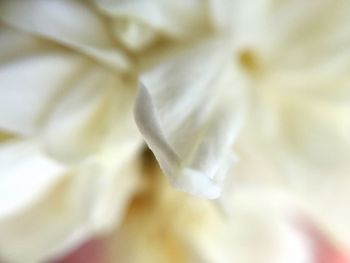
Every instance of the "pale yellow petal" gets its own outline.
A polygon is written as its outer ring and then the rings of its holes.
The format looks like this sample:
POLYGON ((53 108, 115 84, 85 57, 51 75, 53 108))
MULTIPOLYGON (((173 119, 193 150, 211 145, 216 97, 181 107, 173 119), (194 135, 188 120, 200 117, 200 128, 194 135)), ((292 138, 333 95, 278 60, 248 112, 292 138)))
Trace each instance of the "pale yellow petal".
POLYGON ((242 80, 239 76, 230 74, 233 72, 226 55, 226 45, 215 41, 200 45, 195 48, 165 62, 141 76, 141 85, 136 103, 135 112, 136 122, 148 145, 154 153, 164 172, 168 177, 173 186, 187 192, 204 197, 215 198, 220 195, 220 185, 228 170, 235 162, 231 147, 242 124, 244 108, 240 99, 242 80))
POLYGON ((16 1, 5 1, 1 3, 0 19, 6 23, 19 29, 47 38, 76 50, 112 67, 122 71, 126 70, 130 66, 130 62, 126 55, 114 45, 109 36, 103 21, 88 5, 81 2, 64 0, 60 1, 31 0, 27 1, 14 0, 16 1))
POLYGON ((38 53, 30 53, 17 59, 3 63, 0 68, 0 82, 2 83, 0 89, 1 94, 0 99, 0 129, 26 136, 32 136, 36 134, 51 104, 63 89, 65 84, 80 70, 83 61, 79 58, 69 53, 61 52, 42 52, 38 53))

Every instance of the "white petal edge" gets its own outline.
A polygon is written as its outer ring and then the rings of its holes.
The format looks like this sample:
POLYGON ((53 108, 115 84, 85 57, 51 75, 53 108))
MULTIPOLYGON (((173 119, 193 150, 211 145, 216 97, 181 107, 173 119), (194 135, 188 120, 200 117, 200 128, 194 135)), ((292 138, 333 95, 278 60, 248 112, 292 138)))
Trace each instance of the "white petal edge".
POLYGON ((121 71, 129 69, 130 61, 124 52, 118 49, 110 38, 103 22, 95 12, 86 5, 77 1, 69 1, 65 0, 59 1, 34 0, 22 1, 15 0, 13 1, 5 1, 0 4, 0 20, 14 27, 40 36, 54 41, 74 49, 111 67, 121 71))
POLYGON ((39 148, 31 141, 25 142, 11 142, 1 145, 0 150, 0 165, 1 169, 0 182, 0 220, 20 211, 32 205, 50 190, 53 186, 55 184, 65 176, 66 171, 66 167, 48 158, 40 152, 39 148))
POLYGON ((233 72, 226 54, 231 51, 222 41, 209 41, 179 55, 173 58, 151 71, 144 74, 141 78, 141 83, 135 107, 135 120, 148 145, 155 155, 164 173, 168 176, 169 180, 174 187, 199 197, 214 199, 220 196, 222 183, 227 171, 234 163, 232 148, 235 138, 242 124, 243 108, 240 98, 241 78, 233 72))

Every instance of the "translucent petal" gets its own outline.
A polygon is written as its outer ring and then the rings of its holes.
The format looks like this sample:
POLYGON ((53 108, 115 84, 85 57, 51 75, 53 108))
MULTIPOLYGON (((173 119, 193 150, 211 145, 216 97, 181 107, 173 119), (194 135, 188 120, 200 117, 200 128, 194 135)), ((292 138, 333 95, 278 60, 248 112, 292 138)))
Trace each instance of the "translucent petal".
POLYGON ((349 120, 350 108, 349 104, 350 96, 348 88, 350 80, 347 75, 341 73, 337 74, 330 71, 325 74, 303 70, 299 72, 283 74, 274 74, 266 78, 258 85, 257 90, 261 101, 257 104, 255 130, 261 133, 265 140, 275 144, 276 155, 277 159, 284 158, 284 164, 289 163, 293 166, 313 166, 313 169, 323 170, 327 167, 334 169, 347 162, 347 157, 350 149, 349 138, 349 130, 350 124, 349 120))
POLYGON ((328 64, 334 68, 341 67, 345 63, 349 70, 349 53, 348 48, 350 41, 350 30, 348 26, 348 17, 350 10, 350 4, 346 1, 337 1, 327 0, 317 1, 313 0, 307 2, 299 0, 297 1, 282 1, 278 8, 272 9, 269 18, 268 30, 266 36, 271 39, 271 48, 273 48, 273 56, 276 60, 278 68, 286 67, 287 69, 298 70, 310 67, 314 69, 328 64))
MULTIPOLYGON (((223 216, 214 204, 208 200, 195 198, 176 191, 166 184, 158 171, 154 168, 148 189, 131 203, 129 211, 123 224, 114 233, 109 243, 110 257, 117 261, 134 263, 142 261, 149 262, 211 262, 230 263, 234 262, 251 263, 255 262, 272 263, 283 263, 310 262, 310 247, 305 236, 291 225, 292 218, 288 218, 289 200, 275 188, 261 189, 260 185, 253 189, 237 187, 225 199, 232 214, 223 216)), ((250 162, 247 166, 251 166, 250 162)))
POLYGON ((62 90, 67 81, 79 71, 82 64, 82 60, 68 53, 63 53, 48 53, 30 54, 19 59, 5 63, 0 66, 0 81, 2 84, 0 87, 1 96, 0 97, 0 129, 27 136, 36 133, 51 103, 54 99, 62 90))
POLYGON ((146 184, 141 193, 133 199, 122 225, 109 236, 108 245, 109 258, 119 262, 128 262, 132 263, 143 262, 151 262, 158 263, 167 262, 171 263, 184 262, 206 262, 198 258, 191 244, 192 239, 198 236, 208 236, 212 231, 214 226, 210 223, 216 223, 214 219, 218 219, 218 214, 210 201, 205 199, 201 199, 186 195, 172 188, 165 179, 162 174, 153 162, 151 158, 147 165, 146 184))
POLYGON ((119 41, 129 50, 135 52, 139 52, 149 47, 159 39, 159 35, 157 31, 146 24, 142 21, 138 21, 138 20, 132 17, 126 17, 124 18, 114 18, 111 22, 111 31, 114 37, 119 41))
POLYGON ((127 207, 133 194, 138 191, 141 185, 140 178, 141 168, 138 154, 138 150, 140 147, 140 143, 133 143, 129 142, 129 147, 123 149, 119 148, 110 156, 104 156, 102 162, 104 165, 100 173, 96 173, 95 177, 96 181, 94 188, 94 198, 90 215, 91 215, 90 220, 91 228, 100 233, 104 233, 112 230, 120 223, 124 220, 124 211, 127 207))
POLYGON ((155 29, 169 35, 177 37, 192 37, 202 31, 207 29, 206 16, 206 7, 204 2, 196 0, 186 1, 170 1, 166 0, 146 1, 130 0, 126 1, 104 0, 95 0, 97 6, 107 14, 115 18, 129 18, 132 20, 141 21, 155 29))
POLYGON ((19 58, 23 56, 27 56, 30 54, 36 54, 45 53, 46 51, 57 52, 68 52, 65 49, 46 40, 37 37, 31 34, 16 30, 13 27, 7 26, 2 22, 0 25, 1 30, 0 39, 0 50, 3 52, 0 52, 0 61, 2 64, 7 62, 14 61, 19 58))
MULTIPOLYGON (((240 185, 228 194, 232 196, 224 196, 223 200, 230 212, 221 222, 213 222, 207 227, 213 229, 207 234, 198 234, 191 240, 193 248, 201 257, 209 262, 240 262, 245 263, 252 262, 275 263, 312 262, 312 249, 305 234, 293 225, 293 217, 298 215, 297 209, 291 205, 293 200, 277 188, 260 186, 255 187, 240 185)), ((249 162, 248 166, 255 165, 249 162)))
POLYGON ((77 1, 52 1, 38 0, 20 1, 16 0, 14 1, 5 1, 0 4, 1 11, 0 14, 0 19, 12 26, 28 32, 34 33, 80 51, 85 54, 102 62, 120 70, 125 70, 129 65, 129 61, 123 52, 113 45, 113 43, 109 37, 105 26, 102 20, 86 5, 77 1))
MULTIPOLYGON (((0 255, 7 262, 24 262, 29 258, 36 262, 43 262, 68 252, 80 245, 83 241, 92 237, 117 225, 123 217, 129 199, 138 188, 139 165, 135 158, 135 151, 127 152, 114 152, 114 157, 123 160, 115 166, 106 167, 97 159, 85 163, 78 168, 73 167, 65 171, 64 175, 54 182, 50 188, 46 186, 44 194, 29 205, 6 216, 0 215, 0 255)), ((35 191, 42 190, 37 180, 22 171, 18 170, 20 176, 12 179, 15 184, 6 186, 11 188, 11 194, 15 193, 17 198, 22 195, 13 189, 35 191), (31 187, 32 183, 37 185, 31 187)), ((41 166, 31 172, 45 171, 44 181, 50 180, 48 169, 44 170, 45 166, 41 163, 36 163, 41 166)), ((33 156, 29 156, 27 160, 21 160, 20 167, 27 168, 29 162, 33 167, 33 156)), ((1 197, 9 204, 13 203, 10 195, 1 197)), ((2 196, 7 191, 1 191, 2 196)))
POLYGON ((74 236, 74 242, 70 244, 69 248, 80 239, 82 238, 82 234, 75 232, 76 228, 81 224, 86 216, 87 212, 80 199, 87 199, 86 186, 93 182, 86 176, 85 181, 86 187, 82 187, 82 181, 78 184, 76 177, 71 175, 56 183, 52 189, 36 203, 20 213, 17 213, 8 218, 1 218, 0 223, 0 251, 2 258, 7 261, 14 262, 24 262, 29 258, 34 261, 38 262, 44 259, 66 240, 69 235, 74 236))
POLYGON ((22 136, 39 136, 44 148, 54 157, 63 161, 77 161, 100 149, 101 145, 110 139, 120 141, 116 138, 124 135, 124 130, 130 133, 132 121, 132 103, 136 91, 133 84, 122 82, 115 72, 100 66, 94 65, 88 60, 78 54, 56 46, 47 41, 37 39, 26 34, 22 34, 5 28, 0 47, 5 52, 0 55, 0 80, 3 84, 0 88, 2 95, 0 99, 0 130, 22 136))
POLYGON ((98 66, 89 67, 72 82, 55 102, 51 114, 49 115, 41 133, 45 149, 55 157, 68 162, 77 161, 101 150, 104 143, 108 139, 109 133, 114 132, 125 136, 125 131, 129 131, 131 120, 126 120, 123 115, 130 116, 132 104, 132 96, 136 91, 122 82, 110 71, 98 66))
POLYGON ((258 50, 265 48, 265 42, 270 40, 266 35, 266 31, 269 20, 269 1, 263 0, 253 0, 249 2, 245 1, 227 0, 211 0, 213 1, 208 1, 211 20, 211 23, 216 31, 222 32, 225 36, 231 34, 231 36, 234 40, 234 44, 239 47, 248 48, 253 47, 258 50))
POLYGON ((66 168, 62 165, 50 159, 41 153, 38 147, 32 142, 11 142, 7 143, 3 143, 0 147, 0 165, 1 169, 0 182, 0 219, 22 210, 31 205, 39 199, 51 189, 55 183, 63 178, 66 168))
POLYGON ((141 77, 141 83, 135 109, 136 122, 148 145, 154 153, 162 169, 174 186, 195 195, 211 198, 217 198, 220 194, 220 184, 224 175, 220 174, 221 167, 229 167, 235 162, 232 153, 232 145, 242 122, 243 107, 240 100, 242 80, 239 76, 235 75, 226 55, 229 49, 221 42, 214 41, 203 44, 170 59, 141 77))

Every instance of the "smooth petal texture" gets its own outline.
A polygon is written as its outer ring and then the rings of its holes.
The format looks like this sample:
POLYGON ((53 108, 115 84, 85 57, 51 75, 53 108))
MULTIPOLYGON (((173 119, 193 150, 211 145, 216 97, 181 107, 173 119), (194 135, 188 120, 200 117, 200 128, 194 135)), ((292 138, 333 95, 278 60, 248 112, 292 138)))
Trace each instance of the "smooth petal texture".
POLYGON ((122 71, 126 70, 130 66, 130 62, 124 53, 115 46, 110 38, 103 22, 92 10, 82 3, 78 1, 70 1, 66 0, 60 1, 31 0, 23 2, 19 0, 13 1, 5 1, 0 4, 0 19, 10 25, 25 31, 39 35, 79 51, 107 65, 122 71))
POLYGON ((145 190, 135 197, 123 223, 120 228, 116 229, 109 243, 110 257, 110 262, 166 262, 201 262, 230 263, 234 262, 247 263, 312 263, 307 237, 292 225, 285 206, 290 204, 285 195, 276 188, 266 188, 262 191, 258 185, 255 189, 247 187, 230 192, 230 198, 225 199, 230 210, 226 215, 222 214, 214 202, 186 195, 171 188, 163 178, 161 173, 156 169, 149 169, 149 183, 145 190))
MULTIPOLYGON (((107 143, 118 143, 122 141, 126 134, 130 132, 130 127, 132 124, 131 116, 133 95, 135 94, 135 90, 131 85, 121 82, 117 76, 112 72, 96 65, 90 65, 80 74, 76 76, 70 87, 67 85, 67 90, 56 100, 51 113, 48 117, 41 134, 45 149, 55 157, 65 161, 72 162, 78 161, 104 149, 107 143), (114 132, 120 138, 110 138, 114 132)), ((134 141, 139 141, 136 136, 134 141)))
POLYGON ((257 23, 257 21, 264 22, 264 16, 269 7, 271 7, 270 1, 262 0, 252 0, 251 3, 246 2, 242 1, 232 0, 212 0, 214 1, 209 0, 209 9, 211 17, 211 21, 214 26, 216 30, 226 30, 231 33, 233 33, 229 31, 233 29, 239 30, 239 35, 245 30, 249 31, 249 28, 259 27, 265 25, 264 23, 262 24, 257 23), (253 20, 255 23, 246 23, 253 20))
POLYGON ((222 167, 230 167, 234 162, 232 147, 235 137, 241 125, 243 110, 242 102, 237 99, 241 91, 242 79, 231 73, 226 55, 226 46, 219 42, 209 42, 179 55, 160 65, 151 71, 143 74, 135 109, 136 122, 147 143, 155 155, 161 167, 171 182, 175 187, 198 196, 210 198, 217 198, 220 194, 220 184, 225 174, 220 174, 222 167))
POLYGON ((86 220, 87 209, 86 202, 90 193, 86 191, 88 186, 92 183, 86 173, 83 181, 78 182, 76 174, 71 174, 61 180, 44 196, 33 205, 21 212, 13 215, 11 217, 0 220, 0 252, 1 256, 5 261, 14 262, 24 262, 29 259, 35 262, 42 261, 55 251, 58 246, 67 245, 67 240, 68 236, 72 237, 68 247, 71 247, 82 238, 86 238, 85 233, 79 233, 75 231, 86 220))
POLYGON ((277 74, 263 79, 257 86, 256 94, 260 101, 256 103, 254 113, 256 131, 261 134, 255 134, 263 138, 267 141, 276 143, 274 149, 278 151, 277 156, 285 158, 285 163, 289 163, 313 165, 316 168, 321 170, 330 165, 334 168, 347 161, 347 153, 350 150, 347 131, 349 126, 350 105, 346 102, 350 99, 347 88, 349 82, 348 77, 342 76, 342 74, 330 76, 302 73, 298 74, 277 74))
POLYGON ((207 235, 214 228, 206 228, 212 223, 216 223, 218 216, 212 204, 209 200, 202 199, 187 195, 172 188, 152 159, 148 159, 145 180, 145 186, 141 192, 134 197, 124 220, 120 227, 115 229, 108 242, 109 259, 108 263, 121 262, 125 262, 136 263, 141 261, 158 263, 167 262, 175 263, 180 262, 202 262, 194 250, 189 241, 195 236, 200 233, 207 235))
POLYGON ((114 152, 113 156, 117 161, 114 163, 110 160, 106 160, 106 156, 90 162, 85 166, 81 166, 80 174, 76 175, 74 179, 77 183, 73 186, 84 194, 82 195, 74 195, 71 203, 78 205, 78 212, 83 213, 81 219, 76 218, 81 221, 74 225, 74 229, 65 233, 64 239, 60 242, 55 242, 54 247, 50 254, 50 258, 57 256, 64 255, 81 244, 82 242, 99 235, 104 235, 120 224, 124 217, 131 198, 135 193, 139 191, 140 181, 140 162, 138 159, 137 151, 138 145, 134 144, 135 147, 129 147, 120 151, 118 150, 114 152))
POLYGON ((209 262, 213 262, 228 263, 232 262, 253 263, 257 262, 268 263, 312 263, 312 253, 308 238, 305 234, 294 226, 292 215, 297 214, 297 210, 292 204, 291 199, 277 188, 260 186, 257 188, 242 185, 230 193, 230 198, 226 195, 224 200, 229 210, 228 215, 221 224, 217 222, 213 224, 214 228, 209 236, 198 234, 192 241, 194 248, 203 258, 209 262))
POLYGON ((62 91, 62 87, 69 78, 73 76, 75 72, 79 70, 82 65, 82 60, 70 54, 60 53, 48 53, 30 54, 18 60, 11 61, 0 66, 0 81, 2 84, 0 88, 1 95, 0 98, 0 129, 25 136, 34 135, 38 130, 43 120, 52 100, 62 91))
POLYGON ((107 14, 113 18, 124 20, 129 20, 131 25, 132 21, 141 22, 157 31, 159 31, 167 35, 178 38, 188 37, 192 37, 208 29, 207 28, 206 6, 203 1, 193 0, 189 1, 183 0, 177 2, 165 0, 147 1, 129 0, 125 1, 105 0, 95 0, 98 7, 107 14))
MULTIPOLYGON (((346 1, 325 1, 286 1, 272 17, 272 21, 280 21, 277 28, 271 25, 270 33, 282 36, 278 41, 274 54, 271 58, 270 70, 257 86, 257 90, 267 90, 264 97, 269 97, 267 104, 270 109, 269 116, 275 115, 279 133, 275 133, 275 140, 282 137, 276 148, 280 148, 276 155, 285 157, 284 162, 290 164, 290 167, 306 166, 306 172, 300 172, 305 175, 298 179, 302 180, 314 171, 321 172, 328 167, 328 172, 336 172, 343 164, 347 164, 350 147, 349 140, 350 93, 349 88, 350 80, 349 76, 350 70, 349 56, 350 30, 348 26, 348 18, 350 10, 350 4, 346 1)), ((317 178, 321 181, 321 177, 316 175, 310 182, 317 178)))
POLYGON ((0 38, 0 48, 2 51, 0 54, 0 58, 1 64, 13 61, 19 59, 23 56, 25 57, 29 54, 33 53, 38 54, 43 53, 47 51, 57 52, 68 51, 50 42, 32 35, 23 31, 19 31, 10 26, 8 26, 4 23, 0 22, 1 33, 0 38))
MULTIPOLYGON (((144 145, 141 136, 132 120, 132 104, 125 95, 119 98, 126 104, 119 104, 120 110, 119 115, 112 115, 112 120, 118 119, 118 125, 113 124, 110 130, 106 135, 105 142, 101 144, 102 149, 97 153, 97 162, 101 165, 101 170, 95 174, 96 179, 96 183, 94 187, 94 195, 93 208, 90 214, 91 227, 98 233, 108 233, 113 228, 117 226, 123 218, 124 214, 124 208, 127 209, 130 199, 139 189, 142 184, 140 175, 142 175, 140 155, 144 145)), ((128 98, 131 99, 133 95, 128 98)))
MULTIPOLYGON (((105 44, 104 32, 94 33, 89 30, 99 29, 87 21, 85 25, 80 24, 79 20, 84 20, 86 8, 81 2, 69 1, 15 1, 11 2, 1 2, 0 21, 0 76, 2 97, 0 95, 0 165, 1 169, 0 182, 0 258, 7 262, 42 262, 66 253, 92 236, 104 233, 119 223, 122 218, 129 199, 139 187, 138 162, 135 157, 142 145, 142 140, 132 119, 133 101, 136 91, 133 80, 122 80, 119 67, 109 65, 93 50, 102 50, 109 60, 117 62, 112 54, 120 51, 116 48, 111 53, 107 50, 114 47, 111 42, 105 44)), ((87 12, 87 20, 92 19, 87 12)))
MULTIPOLYGON (((40 188, 30 187, 26 190, 37 191, 42 190, 43 194, 29 205, 23 200, 19 200, 25 208, 14 212, 5 217, 0 216, 0 254, 2 259, 12 262, 24 262, 29 258, 35 262, 40 262, 58 255, 64 254, 93 236, 105 231, 119 223, 124 214, 124 210, 128 203, 129 198, 137 189, 139 177, 138 165, 134 158, 135 151, 115 153, 114 157, 123 159, 120 164, 112 168, 101 165, 100 161, 92 161, 66 171, 62 177, 58 178, 51 187, 40 188)), ((17 193, 17 196, 33 198, 34 194, 17 193)), ((23 161, 19 167, 23 167, 27 163, 23 161)), ((35 166, 31 159, 25 160, 35 166)), ((42 181, 47 181, 51 178, 45 177, 42 181)), ((49 175, 47 168, 45 175, 49 175)), ((31 172, 37 171, 33 168, 31 172)), ((33 181, 33 176, 29 177, 33 181)), ((5 196, 8 201, 9 196, 5 196)), ((41 186, 37 183, 36 187, 41 186)), ((38 180, 32 182, 38 183, 38 180)), ((28 187, 27 183, 24 188, 28 187)))
POLYGON ((97 151, 100 144, 106 131, 106 122, 104 119, 104 106, 108 92, 114 86, 107 85, 105 80, 106 76, 104 69, 89 69, 80 76, 73 85, 62 97, 54 106, 54 108, 44 128, 43 135, 44 145, 48 152, 57 158, 70 162, 78 161, 97 151))
POLYGON ((349 68, 349 52, 348 48, 350 41, 350 30, 348 26, 348 15, 350 11, 350 4, 346 1, 335 1, 327 0, 317 1, 313 0, 308 2, 302 1, 286 1, 276 8, 270 17, 270 24, 269 34, 276 42, 274 55, 278 58, 278 67, 287 67, 294 70, 304 69, 311 66, 313 68, 321 68, 327 65, 332 66, 327 69, 331 71, 338 70, 339 74, 343 63, 349 68))
POLYGON ((159 35, 154 28, 146 24, 142 21, 137 20, 132 17, 119 17, 119 19, 117 15, 117 18, 112 18, 111 25, 111 30, 113 35, 116 40, 121 42, 125 47, 127 49, 133 52, 140 52, 146 49, 151 46, 159 39, 159 35))
POLYGON ((139 190, 141 183, 141 176, 140 178, 141 168, 140 161, 138 160, 139 156, 134 154, 139 152, 140 144, 130 142, 129 146, 122 149, 120 149, 111 156, 103 156, 102 162, 104 168, 101 172, 105 175, 100 177, 100 173, 96 174, 96 181, 94 199, 90 215, 91 228, 98 233, 107 233, 120 224, 124 217, 125 211, 128 207, 131 197, 139 190))
POLYGON ((0 220, 26 209, 31 206, 51 190, 58 181, 65 177, 66 170, 65 166, 50 159, 44 155, 33 141, 24 142, 14 141, 10 141, 1 144, 0 149, 0 165, 1 169, 0 182, 0 220))

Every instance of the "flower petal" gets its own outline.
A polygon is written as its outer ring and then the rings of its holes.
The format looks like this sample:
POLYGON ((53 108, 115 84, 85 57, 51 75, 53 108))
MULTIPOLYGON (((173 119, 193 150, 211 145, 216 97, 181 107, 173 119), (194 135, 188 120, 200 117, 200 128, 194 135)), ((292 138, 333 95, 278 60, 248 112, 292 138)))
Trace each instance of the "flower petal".
POLYGON ((192 37, 206 29, 207 24, 205 20, 206 6, 204 2, 196 0, 186 1, 147 1, 129 0, 125 1, 105 0, 95 0, 98 7, 107 14, 108 14, 113 18, 129 18, 135 21, 141 21, 152 28, 174 37, 192 37))
POLYGON ((154 153, 162 169, 175 187, 192 194, 209 198, 217 198, 220 194, 220 184, 224 175, 219 172, 224 167, 228 167, 234 163, 231 148, 242 121, 243 107, 240 100, 242 79, 235 74, 226 55, 228 48, 221 42, 214 41, 206 43, 167 61, 151 71, 144 74, 140 79, 144 85, 140 87, 135 109, 135 118, 140 130, 149 146, 154 153))
POLYGON ((82 64, 82 60, 72 54, 61 52, 33 54, 24 56, 17 60, 11 61, 0 66, 0 80, 1 84, 0 89, 1 94, 0 99, 0 129, 26 136, 33 135, 37 132, 46 111, 50 105, 50 103, 62 90, 62 85, 81 69, 82 64))
POLYGON ((135 90, 131 87, 124 84, 110 71, 98 66, 91 66, 79 75, 69 88, 68 86, 65 91, 52 107, 53 109, 46 122, 43 128, 42 137, 45 147, 48 152, 61 160, 70 162, 77 161, 101 150, 104 146, 104 142, 109 140, 110 133, 114 132, 124 136, 126 129, 129 133, 129 127, 132 121, 125 118, 124 115, 131 117, 132 109, 132 100, 135 90))
POLYGON ((32 142, 8 142, 10 143, 5 143, 0 146, 0 165, 1 169, 0 182, 0 217, 3 218, 21 210, 35 202, 44 194, 48 192, 54 184, 64 176, 65 168, 64 166, 48 158, 41 153, 40 152, 38 147, 32 142))
MULTIPOLYGON (((78 246, 84 241, 113 227, 121 221, 130 196, 138 189, 139 177, 139 166, 133 150, 127 154, 115 152, 114 156, 123 160, 115 166, 106 167, 97 159, 86 163, 78 168, 71 167, 49 187, 43 183, 44 191, 40 188, 39 180, 34 180, 33 176, 25 173, 23 169, 36 165, 41 167, 35 167, 29 172, 41 175, 40 170, 46 173, 41 178, 43 182, 52 180, 48 169, 43 170, 45 163, 33 162, 36 156, 30 156, 18 164, 21 169, 16 169, 21 177, 12 178, 13 185, 7 184, 13 194, 14 189, 19 189, 15 193, 16 197, 27 197, 40 189, 43 194, 24 209, 14 211, 10 214, 0 217, 0 256, 7 262, 24 262, 29 258, 35 262, 43 262, 56 256, 65 254, 78 246), (24 189, 29 193, 25 195, 18 192, 24 189), (33 183, 38 185, 30 187, 33 183)), ((2 200, 6 201, 6 205, 14 205, 10 195, 2 196, 2 200)), ((1 190, 2 195, 9 192, 1 190)), ((25 203, 23 199, 17 202, 25 203)))
POLYGON ((124 70, 129 67, 129 62, 125 54, 116 48, 110 38, 103 22, 94 12, 85 5, 77 1, 52 1, 38 0, 20 1, 16 0, 14 1, 5 1, 0 4, 1 11, 0 14, 0 19, 12 26, 28 32, 37 34, 77 50, 89 56, 120 70, 124 70))

